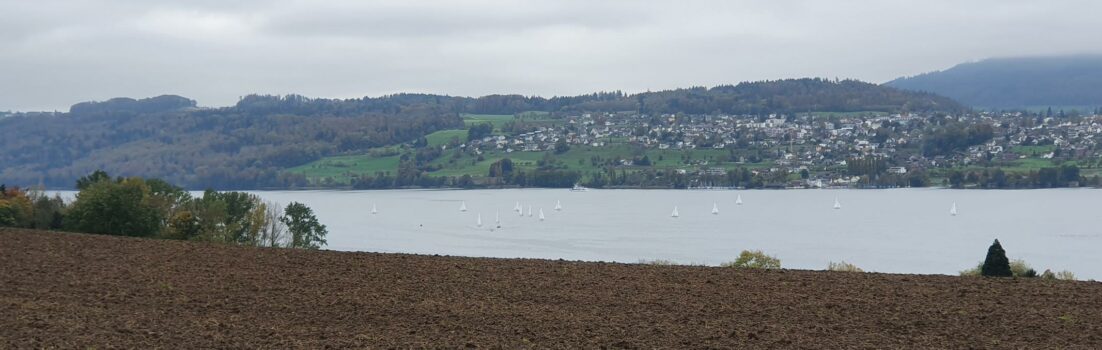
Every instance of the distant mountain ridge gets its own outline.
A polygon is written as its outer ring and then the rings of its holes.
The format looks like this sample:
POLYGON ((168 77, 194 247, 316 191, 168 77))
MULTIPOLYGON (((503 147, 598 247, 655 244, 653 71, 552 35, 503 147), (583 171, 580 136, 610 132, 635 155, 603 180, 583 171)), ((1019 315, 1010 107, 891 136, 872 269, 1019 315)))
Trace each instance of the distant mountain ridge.
POLYGON ((884 85, 907 90, 929 92, 949 97, 972 107, 981 108, 1011 109, 1045 107, 1084 107, 1091 108, 1102 106, 1102 55, 1074 55, 1068 56, 997 58, 961 64, 948 69, 892 80, 884 85))

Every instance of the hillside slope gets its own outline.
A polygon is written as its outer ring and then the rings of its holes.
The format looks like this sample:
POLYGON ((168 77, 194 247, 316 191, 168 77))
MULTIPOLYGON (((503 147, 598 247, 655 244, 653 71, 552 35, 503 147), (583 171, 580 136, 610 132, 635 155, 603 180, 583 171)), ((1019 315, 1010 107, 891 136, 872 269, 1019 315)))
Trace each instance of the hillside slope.
POLYGON ((1102 105, 1102 55, 1092 56, 1070 56, 999 58, 961 64, 946 70, 927 73, 912 77, 898 78, 884 85, 909 90, 930 92, 949 97, 968 105, 981 108, 1085 108, 1092 111, 1102 105))
POLYGON ((114 175, 156 177, 190 189, 244 189, 292 186, 304 180, 279 176, 280 170, 328 155, 408 141, 437 130, 463 126, 458 114, 432 106, 417 104, 394 106, 361 101, 309 99, 298 96, 249 96, 233 107, 214 109, 195 109, 194 102, 180 97, 164 96, 141 100, 117 99, 96 103, 81 103, 73 106, 70 113, 56 114, 22 115, 0 119, 0 183, 25 186, 38 184, 40 180, 48 187, 71 188, 77 178, 101 169, 114 175))
POLYGON ((546 98, 515 95, 493 95, 476 98, 421 94, 402 94, 354 99, 316 99, 299 96, 247 96, 231 107, 211 109, 196 107, 196 102, 180 96, 162 96, 144 99, 117 98, 102 102, 84 102, 73 105, 69 113, 24 113, 0 119, 0 182, 25 187, 42 183, 53 188, 70 188, 77 178, 99 169, 121 176, 157 177, 191 189, 235 189, 280 188, 306 185, 306 180, 280 170, 306 164, 327 156, 361 154, 372 148, 410 141, 439 130, 461 128, 460 114, 503 115, 537 111, 554 116, 587 112, 638 112, 651 115, 669 113, 706 114, 716 113, 766 115, 771 113, 838 112, 959 111, 965 107, 949 99, 932 94, 906 91, 852 80, 792 79, 639 93, 606 92, 575 96, 546 98))
POLYGON ((0 229, 0 319, 0 348, 181 347, 210 348, 396 348, 888 348, 1099 348, 1102 342, 1102 283, 780 270, 768 271, 707 267, 666 266, 311 251, 233 247, 180 242, 0 229))

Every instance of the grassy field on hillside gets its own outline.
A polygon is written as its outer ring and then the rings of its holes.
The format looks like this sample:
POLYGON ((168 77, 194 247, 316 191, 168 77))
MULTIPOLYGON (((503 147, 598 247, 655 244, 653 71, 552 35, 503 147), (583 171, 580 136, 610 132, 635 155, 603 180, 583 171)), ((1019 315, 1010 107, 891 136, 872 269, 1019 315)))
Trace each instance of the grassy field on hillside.
MULTIPOLYGON (((730 151, 718 149, 675 150, 646 149, 628 144, 621 140, 608 139, 606 147, 594 147, 587 145, 572 145, 570 150, 561 154, 554 154, 549 151, 526 152, 522 151, 507 152, 503 149, 488 150, 479 156, 453 149, 445 150, 442 156, 428 163, 441 169, 428 174, 432 176, 462 176, 483 177, 487 175, 491 164, 505 158, 512 160, 518 169, 527 171, 537 168, 538 162, 549 154, 566 170, 579 171, 585 174, 601 171, 606 165, 606 160, 648 158, 653 167, 694 170, 702 168, 715 168, 734 169, 739 167, 754 168, 766 168, 774 166, 771 162, 748 164, 737 164, 731 161, 730 151)), ((335 184, 348 184, 352 176, 385 172, 396 173, 401 152, 411 152, 413 150, 396 146, 389 146, 369 150, 363 154, 332 156, 302 165, 287 169, 286 172, 305 175, 311 182, 323 182, 328 178, 335 184)), ((564 119, 552 119, 548 113, 528 112, 516 115, 463 114, 463 118, 467 126, 482 123, 494 124, 496 134, 502 134, 501 128, 506 122, 514 120, 530 124, 551 126, 564 123, 564 119)), ((439 147, 457 140, 461 143, 467 142, 468 130, 441 130, 425 136, 429 147, 439 147)), ((632 167, 635 171, 641 167, 632 167)))

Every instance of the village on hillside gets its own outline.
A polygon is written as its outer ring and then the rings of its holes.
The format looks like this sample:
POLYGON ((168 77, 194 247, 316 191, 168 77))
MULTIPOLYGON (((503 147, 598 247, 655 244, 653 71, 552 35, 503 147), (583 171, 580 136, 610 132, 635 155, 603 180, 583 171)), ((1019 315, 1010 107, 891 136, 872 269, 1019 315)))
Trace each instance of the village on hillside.
MULTIPOLYGON (((456 145, 474 152, 552 152, 563 144, 598 149, 626 144, 653 150, 688 151, 705 150, 728 151, 722 160, 690 160, 677 166, 677 171, 684 174, 723 175, 733 168, 748 164, 769 164, 764 168, 753 169, 754 174, 771 173, 790 174, 784 187, 854 187, 869 182, 860 175, 889 174, 903 176, 909 172, 994 167, 1026 171, 1067 163, 1089 168, 1097 167, 1102 151, 1098 146, 1102 138, 1102 116, 1058 115, 980 112, 956 116, 868 112, 841 114, 809 114, 753 116, 745 115, 697 115, 667 114, 652 116, 636 113, 584 113, 558 117, 563 122, 531 127, 526 129, 508 124, 500 132, 456 145), (848 162, 861 159, 876 159, 880 168, 870 172, 854 169, 848 162)), ((636 166, 640 159, 624 158, 615 160, 620 167, 636 166)))

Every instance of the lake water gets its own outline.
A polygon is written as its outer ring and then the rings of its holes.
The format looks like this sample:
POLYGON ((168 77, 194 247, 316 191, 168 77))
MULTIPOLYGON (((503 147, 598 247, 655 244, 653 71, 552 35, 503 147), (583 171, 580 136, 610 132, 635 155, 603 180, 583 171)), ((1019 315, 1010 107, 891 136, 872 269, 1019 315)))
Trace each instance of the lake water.
POLYGON ((512 257, 624 262, 659 259, 688 264, 716 265, 735 259, 742 249, 760 249, 781 259, 784 268, 825 269, 829 261, 845 260, 871 272, 955 274, 982 261, 991 242, 998 237, 1011 259, 1024 259, 1036 269, 1071 270, 1081 279, 1102 279, 1102 191, 1086 189, 1014 190, 995 191, 931 189, 857 190, 593 190, 578 193, 563 189, 513 189, 505 190, 281 191, 260 191, 254 193, 285 205, 293 200, 309 205, 329 231, 327 250, 390 252, 488 257, 512 257), (513 209, 518 201, 526 213, 521 217, 513 209), (953 202, 958 206, 959 216, 948 215, 953 202), (710 214, 714 203, 719 206, 719 215, 710 214), (562 203, 563 211, 552 210, 558 200, 562 203), (547 218, 542 222, 537 219, 540 208, 547 218), (843 208, 832 209, 836 197, 843 208), (680 217, 670 217, 677 205, 680 217), (527 216, 528 205, 533 208, 534 216, 527 216), (735 205, 740 194, 745 204, 735 205), (500 216, 500 229, 495 222, 495 215, 500 216), (464 202, 468 211, 458 210, 464 202), (370 214, 374 204, 379 213, 370 214), (483 226, 476 225, 480 215, 483 226))
POLYGON ((1001 191, 929 189, 865 190, 708 191, 666 190, 591 190, 583 193, 557 189, 522 189, 510 190, 285 191, 256 192, 264 198, 286 204, 294 200, 308 204, 329 229, 328 248, 335 250, 628 262, 663 259, 681 263, 715 265, 734 259, 742 249, 760 249, 781 259, 785 268, 824 269, 830 261, 844 260, 872 272, 955 274, 983 260, 990 242, 998 237, 1011 259, 1024 259, 1040 272, 1046 269, 1074 271, 1080 279, 1102 279, 1102 192, 1084 189, 1001 191), (519 216, 513 209, 518 201, 524 208, 525 216, 519 216), (959 215, 951 216, 948 211, 955 201, 959 215), (710 214, 714 203, 721 209, 718 215, 710 214), (552 210, 558 200, 562 203, 563 211, 552 210), (547 219, 538 221, 538 210, 542 209, 547 219), (843 208, 832 209, 836 197, 843 208), (736 205, 736 196, 742 196, 744 205, 736 205), (533 207, 534 217, 527 216, 528 205, 533 207), (680 217, 670 217, 677 205, 680 217), (495 215, 501 216, 500 229, 495 222, 495 215), (372 205, 378 206, 378 214, 371 214, 372 205), (467 212, 458 210, 465 201, 467 212), (476 226, 479 215, 484 225, 476 226))

